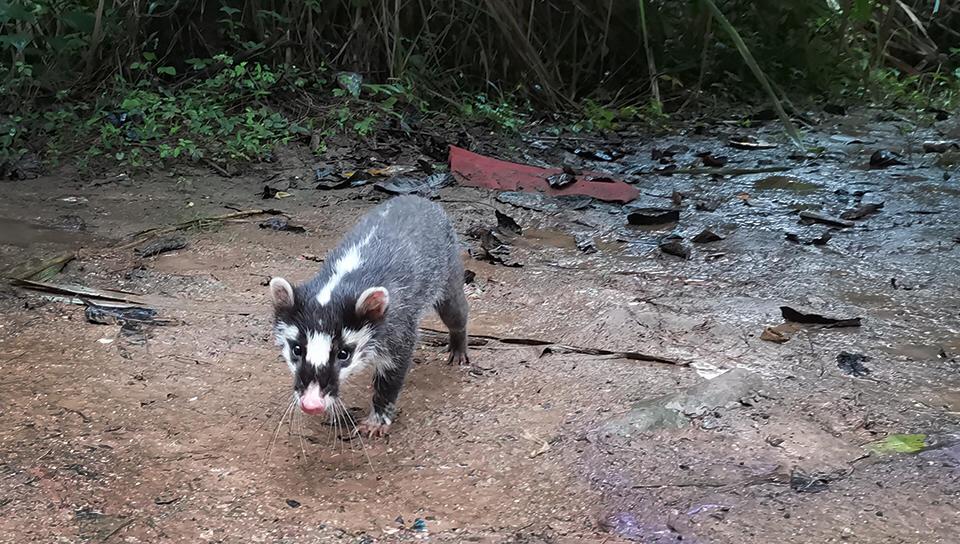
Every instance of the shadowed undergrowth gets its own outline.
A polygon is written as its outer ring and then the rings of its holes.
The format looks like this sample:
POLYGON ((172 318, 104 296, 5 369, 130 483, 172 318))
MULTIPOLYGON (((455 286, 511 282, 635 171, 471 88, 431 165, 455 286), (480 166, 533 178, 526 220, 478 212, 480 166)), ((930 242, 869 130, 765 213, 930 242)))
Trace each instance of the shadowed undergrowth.
POLYGON ((958 35, 960 7, 934 1, 827 0, 822 2, 586 0, 553 2, 404 0, 380 1, 157 1, 152 3, 0 0, 0 47, 6 60, 0 67, 0 161, 8 166, 29 154, 48 160, 75 156, 82 163, 105 158, 139 165, 149 160, 190 159, 248 161, 268 159, 274 146, 297 139, 321 152, 327 138, 344 131, 362 136, 386 126, 401 130, 439 113, 513 132, 546 113, 560 112, 547 120, 573 130, 611 130, 626 122, 651 122, 680 110, 754 98, 771 102, 792 138, 801 138, 790 122, 790 96, 949 109, 957 100, 958 35))

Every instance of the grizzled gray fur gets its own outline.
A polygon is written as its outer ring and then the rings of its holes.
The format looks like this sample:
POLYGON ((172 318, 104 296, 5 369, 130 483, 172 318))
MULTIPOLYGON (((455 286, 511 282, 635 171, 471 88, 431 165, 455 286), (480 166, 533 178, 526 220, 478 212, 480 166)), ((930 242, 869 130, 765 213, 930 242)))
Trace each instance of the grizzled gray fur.
POLYGON ((456 234, 447 216, 438 204, 416 196, 402 196, 391 199, 369 211, 327 257, 319 273, 310 281, 294 286, 281 278, 274 278, 270 284, 274 307, 276 340, 294 376, 294 389, 301 409, 308 413, 324 413, 329 411, 338 395, 340 383, 365 365, 375 366, 373 410, 360 428, 370 434, 385 434, 395 416, 397 399, 413 356, 419 323, 425 312, 433 306, 450 332, 450 362, 468 363, 466 328, 468 306, 463 291, 464 272, 456 234))

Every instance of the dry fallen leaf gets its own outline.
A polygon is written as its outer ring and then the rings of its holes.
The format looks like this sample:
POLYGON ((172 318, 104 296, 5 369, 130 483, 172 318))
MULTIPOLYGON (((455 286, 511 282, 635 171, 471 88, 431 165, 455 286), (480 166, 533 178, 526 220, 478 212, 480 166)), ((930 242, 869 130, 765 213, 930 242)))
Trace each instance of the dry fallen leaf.
POLYGON ((761 335, 761 340, 777 343, 784 343, 790 340, 793 333, 802 328, 793 323, 784 323, 773 327, 766 327, 761 335))
POLYGON ((417 168, 411 166, 393 165, 381 168, 371 168, 366 170, 366 173, 372 176, 383 177, 390 177, 411 172, 417 168))
POLYGON ((540 443, 540 447, 529 454, 529 458, 534 458, 539 456, 549 451, 550 451, 551 447, 549 443, 530 434, 525 432, 523 435, 523 437, 531 441, 540 443))

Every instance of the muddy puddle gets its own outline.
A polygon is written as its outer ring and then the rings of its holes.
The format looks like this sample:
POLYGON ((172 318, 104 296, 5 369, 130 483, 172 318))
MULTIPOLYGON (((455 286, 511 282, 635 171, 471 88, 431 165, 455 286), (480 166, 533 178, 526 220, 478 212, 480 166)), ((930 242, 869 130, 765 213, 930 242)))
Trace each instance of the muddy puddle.
MULTIPOLYGON (((305 281, 355 218, 387 196, 368 187, 328 191, 290 183, 309 178, 314 159, 293 153, 229 181, 184 167, 171 184, 167 172, 126 177, 123 185, 85 183, 73 191, 78 201, 48 206, 63 180, 55 176, 10 185, 0 205, 0 258, 5 269, 42 253, 84 249, 53 281, 136 294, 136 302, 155 308, 164 324, 89 323, 84 307, 44 293, 6 286, 0 295, 5 320, 0 326, 0 540, 48 542, 310 542, 315 541, 808 543, 813 542, 953 542, 960 527, 956 510, 960 401, 960 273, 960 178, 868 111, 858 117, 827 118, 807 136, 822 153, 799 157, 773 126, 750 129, 756 139, 780 144, 768 149, 739 149, 727 144, 742 131, 720 123, 704 133, 653 140, 641 134, 617 142, 624 156, 616 161, 587 161, 556 145, 535 146, 538 160, 626 178, 640 195, 629 206, 599 201, 508 204, 488 190, 451 186, 438 193, 462 238, 471 313, 473 367, 447 367, 442 336, 423 334, 392 431, 386 440, 350 440, 346 428, 290 410, 290 376, 272 344, 266 286, 274 274, 305 281), (185 247, 147 258, 115 245, 131 233, 237 209, 266 207, 259 195, 265 179, 293 196, 269 202, 307 232, 280 232, 261 227, 257 216, 184 230, 185 247), (480 231, 498 228, 494 208, 514 219, 523 234, 503 237, 512 266, 484 256, 480 231), (651 174, 653 167, 700 168, 707 151, 735 168, 770 170, 736 175, 651 174), (859 319, 859 326, 785 324, 782 305, 822 318, 859 319), (879 148, 898 149, 904 164, 871 169, 870 157, 879 148), (656 223, 631 225, 628 216, 639 207, 656 223), (884 205, 857 218, 866 203, 884 205)), ((369 374, 344 387, 343 404, 361 418, 369 408, 369 374)), ((913 130, 911 139, 938 139, 948 125, 913 130)), ((423 325, 444 329, 432 315, 423 325)))

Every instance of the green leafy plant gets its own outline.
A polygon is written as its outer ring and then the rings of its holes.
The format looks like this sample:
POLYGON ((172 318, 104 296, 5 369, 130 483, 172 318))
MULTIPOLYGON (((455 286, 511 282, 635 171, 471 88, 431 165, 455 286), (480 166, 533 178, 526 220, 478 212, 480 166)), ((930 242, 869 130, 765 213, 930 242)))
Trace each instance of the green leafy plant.
POLYGON ((382 3, 347 0, 252 3, 239 0, 130 2, 92 2, 85 0, 0 0, 0 112, 4 112, 1 159, 14 159, 31 150, 54 160, 77 155, 87 164, 105 160, 142 164, 157 160, 219 159, 256 160, 268 156, 274 146, 305 135, 319 151, 328 137, 340 132, 366 137, 387 123, 432 114, 434 107, 510 133, 524 129, 535 111, 573 120, 573 130, 615 130, 630 121, 659 121, 679 103, 694 104, 706 97, 730 101, 767 95, 794 139, 800 138, 787 115, 792 97, 802 95, 950 110, 960 104, 960 56, 955 41, 960 11, 936 4, 864 0, 809 2, 783 1, 614 2, 595 0, 518 3, 429 0, 397 4, 386 17, 382 3), (337 74, 346 84, 338 86, 326 81, 327 61, 364 77, 337 74))
POLYGON ((460 105, 460 113, 469 120, 486 122, 501 130, 516 132, 526 124, 526 116, 517 107, 505 100, 492 101, 486 94, 475 94, 467 101, 460 105))

